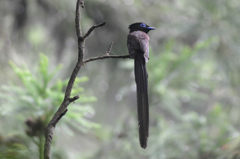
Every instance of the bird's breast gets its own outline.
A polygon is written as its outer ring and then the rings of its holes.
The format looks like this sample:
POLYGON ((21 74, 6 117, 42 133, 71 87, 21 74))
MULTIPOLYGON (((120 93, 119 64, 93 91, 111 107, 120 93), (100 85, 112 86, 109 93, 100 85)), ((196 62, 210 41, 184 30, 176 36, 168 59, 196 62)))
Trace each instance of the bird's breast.
POLYGON ((129 33, 128 37, 129 36, 133 38, 134 36, 135 38, 133 39, 137 38, 135 39, 140 39, 149 40, 150 38, 149 37, 145 32, 141 31, 136 31, 129 33))

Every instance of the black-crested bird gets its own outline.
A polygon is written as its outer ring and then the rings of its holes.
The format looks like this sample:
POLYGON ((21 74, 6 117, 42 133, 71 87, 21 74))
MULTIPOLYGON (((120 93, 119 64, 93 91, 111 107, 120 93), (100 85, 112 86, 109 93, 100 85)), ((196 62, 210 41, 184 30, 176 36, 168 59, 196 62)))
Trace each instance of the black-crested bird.
POLYGON ((135 79, 137 91, 137 99, 138 117, 139 135, 139 139, 141 147, 145 149, 147 147, 147 143, 149 132, 149 112, 148 91, 148 76, 146 68, 146 62, 148 62, 149 58, 149 36, 146 34, 151 30, 155 30, 155 28, 149 26, 144 23, 140 22, 132 24, 129 27, 130 31, 127 38, 127 45, 130 57, 134 59, 134 65, 135 79))

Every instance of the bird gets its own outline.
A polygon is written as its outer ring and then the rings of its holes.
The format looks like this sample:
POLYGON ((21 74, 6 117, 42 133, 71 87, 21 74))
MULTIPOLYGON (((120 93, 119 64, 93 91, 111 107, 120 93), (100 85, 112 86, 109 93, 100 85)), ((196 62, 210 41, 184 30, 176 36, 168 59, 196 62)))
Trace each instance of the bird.
POLYGON ((146 63, 148 62, 149 58, 149 41, 150 39, 148 35, 147 36, 148 32, 156 29, 153 27, 151 27, 146 24, 142 22, 137 22, 130 25, 129 26, 129 33, 127 37, 127 46, 130 58, 134 59, 134 70, 136 87, 137 97, 138 120, 139 134, 139 141, 142 148, 145 149, 147 146, 148 137, 149 133, 149 111, 148 90, 148 75, 146 67, 146 63))

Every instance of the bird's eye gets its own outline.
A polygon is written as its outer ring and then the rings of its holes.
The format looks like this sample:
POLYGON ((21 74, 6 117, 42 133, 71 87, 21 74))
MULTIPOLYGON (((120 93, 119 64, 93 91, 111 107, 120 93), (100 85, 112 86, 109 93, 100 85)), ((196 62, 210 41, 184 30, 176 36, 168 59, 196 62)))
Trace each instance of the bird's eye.
POLYGON ((146 24, 142 23, 139 25, 142 27, 146 27, 146 24))

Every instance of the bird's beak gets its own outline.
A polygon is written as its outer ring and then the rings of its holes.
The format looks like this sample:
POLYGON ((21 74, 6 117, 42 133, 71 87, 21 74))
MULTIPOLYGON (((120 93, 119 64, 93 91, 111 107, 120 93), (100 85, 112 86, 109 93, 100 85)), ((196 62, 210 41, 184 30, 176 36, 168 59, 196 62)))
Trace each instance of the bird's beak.
POLYGON ((147 27, 147 29, 151 30, 155 30, 155 28, 153 27, 147 27))

